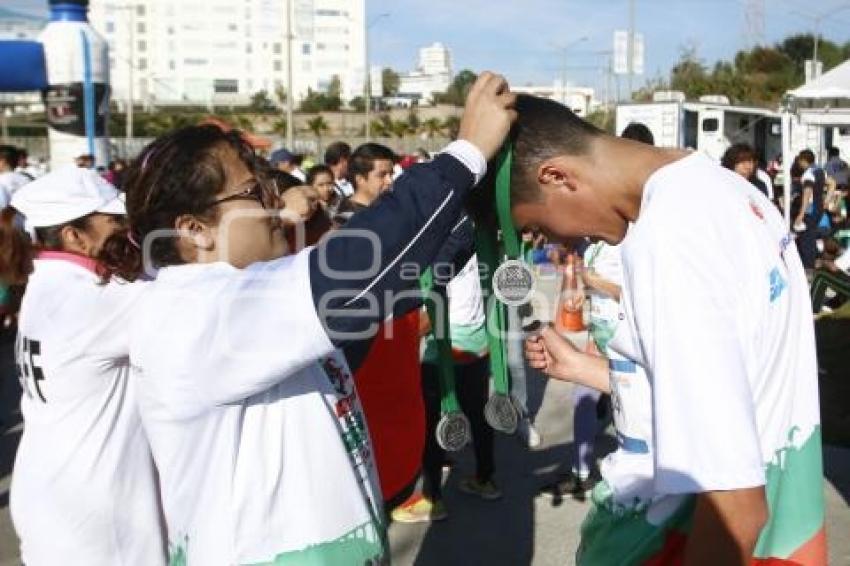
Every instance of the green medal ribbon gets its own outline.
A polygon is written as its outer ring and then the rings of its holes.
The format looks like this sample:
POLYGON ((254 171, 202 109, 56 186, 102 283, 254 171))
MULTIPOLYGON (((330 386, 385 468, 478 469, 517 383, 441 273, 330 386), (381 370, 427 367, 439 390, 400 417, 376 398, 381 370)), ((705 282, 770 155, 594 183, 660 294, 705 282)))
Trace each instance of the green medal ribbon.
POLYGON ((437 360, 441 399, 441 418, 437 425, 435 432, 438 444, 447 451, 459 451, 471 440, 471 423, 460 409, 456 393, 455 382, 454 364, 451 345, 449 312, 447 300, 436 302, 433 297, 434 280, 432 268, 428 268, 420 278, 420 287, 423 293, 423 301, 431 321, 431 332, 437 348, 437 360))
MULTIPOLYGON (((481 224, 476 226, 475 243, 479 261, 485 268, 481 270, 481 290, 492 290, 494 273, 503 259, 521 259, 520 240, 512 221, 510 207, 510 181, 512 161, 512 148, 508 142, 503 149, 498 159, 498 172, 496 178, 496 206, 501 238, 481 224)), ((506 336, 508 328, 508 319, 505 305, 491 296, 487 301, 486 313, 488 342, 490 353, 490 365, 493 382, 493 393, 485 409, 485 417, 492 428, 511 434, 516 428, 518 416, 510 397, 510 378, 507 363, 507 349, 506 336)))
POLYGON ((434 300, 432 293, 434 286, 433 268, 428 268, 420 278, 420 287, 423 293, 423 300, 431 322, 431 332, 437 348, 437 363, 440 380, 441 398, 441 410, 443 414, 459 411, 460 409, 456 394, 454 364, 451 347, 449 314, 447 301, 441 301, 439 305, 434 300))

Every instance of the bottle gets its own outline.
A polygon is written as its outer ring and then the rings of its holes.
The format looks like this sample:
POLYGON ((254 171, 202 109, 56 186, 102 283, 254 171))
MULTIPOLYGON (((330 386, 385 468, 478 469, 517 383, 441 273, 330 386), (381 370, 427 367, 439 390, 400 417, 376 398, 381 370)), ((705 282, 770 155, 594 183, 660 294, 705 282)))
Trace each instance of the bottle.
POLYGON ((50 12, 49 22, 39 37, 44 49, 48 85, 43 94, 49 128, 50 165, 52 169, 74 163, 76 158, 85 155, 93 155, 95 166, 106 166, 109 160, 109 143, 107 129, 110 90, 108 72, 108 44, 88 22, 88 0, 49 0, 50 12))
POLYGON ((579 288, 576 255, 572 252, 568 257, 564 273, 560 301, 559 315, 557 318, 559 330, 563 332, 574 332, 584 330, 584 303, 582 292, 579 288))

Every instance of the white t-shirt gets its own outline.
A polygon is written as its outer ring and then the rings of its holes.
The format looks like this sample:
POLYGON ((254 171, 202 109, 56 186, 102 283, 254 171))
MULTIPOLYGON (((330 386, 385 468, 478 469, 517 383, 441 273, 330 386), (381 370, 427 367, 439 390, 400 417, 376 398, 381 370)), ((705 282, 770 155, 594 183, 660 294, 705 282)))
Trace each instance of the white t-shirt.
POLYGON ((264 563, 330 565, 376 563, 386 558, 380 494, 365 420, 345 358, 334 350, 314 310, 309 280, 307 249, 299 254, 239 270, 225 263, 183 265, 163 268, 138 307, 131 339, 131 359, 140 383, 142 416, 160 474, 171 558, 205 566, 264 563))
POLYGON ((10 204, 12 195, 22 186, 31 181, 29 178, 15 171, 9 171, 0 173, 0 210, 10 204))
POLYGON ((479 274, 479 268, 477 260, 477 256, 473 255, 467 263, 447 285, 447 295, 449 299, 449 319, 452 325, 471 326, 482 326, 485 320, 479 274))
MULTIPOLYGON (((640 215, 621 245, 624 271, 621 322, 608 348, 627 360, 620 369, 636 364, 646 369, 651 389, 651 408, 632 403, 625 406, 628 421, 647 431, 650 449, 645 457, 653 473, 630 496, 614 501, 623 506, 646 510, 648 523, 659 525, 676 510, 684 494, 767 485, 771 509, 788 509, 775 503, 797 489, 807 493, 806 510, 797 505, 800 514, 812 508, 810 532, 794 531, 800 536, 813 535, 820 502, 820 439, 813 323, 806 279, 797 251, 775 207, 750 183, 699 154, 692 154, 656 171, 645 185, 640 215), (694 202, 701 202, 698 213, 689 206, 694 202)), ((613 465, 603 470, 606 481, 616 485, 634 470, 613 465)), ((781 534, 760 542, 756 555, 770 555, 781 534)), ((783 519, 774 510, 766 531, 783 519)))
POLYGON ((99 277, 85 266, 85 260, 76 263, 63 259, 36 259, 20 311, 17 359, 24 393, 21 401, 24 429, 16 457, 11 490, 11 515, 21 542, 22 561, 27 564, 64 564, 86 566, 165 565, 165 538, 154 466, 138 413, 136 384, 129 376, 129 314, 145 285, 113 282, 101 286, 99 277))

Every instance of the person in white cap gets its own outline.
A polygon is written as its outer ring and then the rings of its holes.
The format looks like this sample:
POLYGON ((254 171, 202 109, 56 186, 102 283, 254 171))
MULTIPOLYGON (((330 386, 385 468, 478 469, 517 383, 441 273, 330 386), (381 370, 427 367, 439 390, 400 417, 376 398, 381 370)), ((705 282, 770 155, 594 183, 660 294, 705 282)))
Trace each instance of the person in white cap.
POLYGON ((61 564, 95 566, 131 565, 154 566, 165 564, 165 547, 155 470, 135 401, 135 383, 129 379, 128 314, 146 285, 113 279, 104 285, 97 257, 108 237, 125 230, 125 206, 116 189, 93 171, 68 166, 23 186, 13 196, 11 206, 27 218, 38 239, 33 245, 25 237, 15 240, 33 260, 20 310, 16 356, 23 393, 21 401, 24 428, 14 467, 10 501, 13 523, 21 541, 21 559, 28 566, 61 564))

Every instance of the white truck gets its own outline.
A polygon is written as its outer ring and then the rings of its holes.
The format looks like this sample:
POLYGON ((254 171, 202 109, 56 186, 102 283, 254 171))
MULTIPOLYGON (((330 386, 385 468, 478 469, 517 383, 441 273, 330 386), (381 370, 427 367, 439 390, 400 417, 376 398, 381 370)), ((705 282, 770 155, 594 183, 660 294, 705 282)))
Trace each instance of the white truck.
POLYGON ((781 127, 779 114, 769 109, 731 105, 725 96, 702 96, 698 102, 687 102, 683 93, 676 91, 662 91, 654 93, 652 102, 618 104, 616 111, 616 132, 618 136, 628 124, 633 122, 645 124, 653 134, 656 146, 698 149, 718 161, 728 147, 735 143, 746 143, 753 147, 764 164, 781 153, 781 127))

